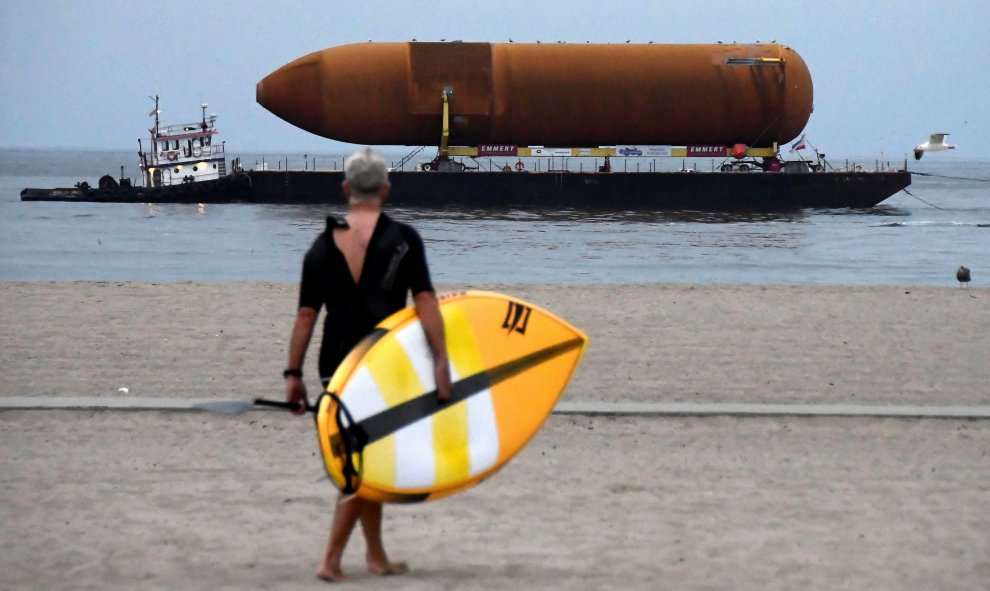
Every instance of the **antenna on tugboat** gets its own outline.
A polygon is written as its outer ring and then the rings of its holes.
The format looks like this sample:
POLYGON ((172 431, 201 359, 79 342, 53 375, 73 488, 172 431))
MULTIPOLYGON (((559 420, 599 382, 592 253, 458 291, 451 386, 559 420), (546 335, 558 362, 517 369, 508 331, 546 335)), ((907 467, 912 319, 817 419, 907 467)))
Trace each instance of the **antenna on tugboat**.
POLYGON ((206 117, 205 112, 208 106, 208 104, 207 103, 203 103, 201 104, 202 114, 202 121, 205 125, 206 121, 206 117))
POLYGON ((154 133, 157 134, 159 126, 159 116, 160 112, 159 107, 159 96, 155 95, 154 97, 149 96, 150 99, 154 101, 155 107, 153 111, 148 115, 154 115, 155 119, 155 124, 153 130, 154 133))

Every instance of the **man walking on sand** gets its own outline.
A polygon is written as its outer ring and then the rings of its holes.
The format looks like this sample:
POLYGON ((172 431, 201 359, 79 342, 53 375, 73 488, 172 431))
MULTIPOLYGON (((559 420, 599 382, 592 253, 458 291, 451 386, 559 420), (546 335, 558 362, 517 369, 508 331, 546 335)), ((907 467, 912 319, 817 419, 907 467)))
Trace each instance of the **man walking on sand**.
MULTIPOLYGON (((319 358, 320 376, 325 389, 337 367, 351 349, 383 319, 404 307, 410 292, 434 358, 438 402, 446 402, 451 390, 450 377, 443 322, 429 273, 422 239, 411 226, 392 220, 381 211, 381 205, 391 191, 383 156, 366 147, 346 159, 343 191, 350 209, 345 219, 328 217, 326 231, 319 236, 305 256, 300 286, 299 307, 290 339, 287 368, 284 372, 287 402, 298 403, 307 402, 307 391, 302 379, 302 366, 320 310, 324 305, 327 312, 319 358)), ((345 546, 356 523, 360 520, 367 544, 366 562, 369 572, 381 575, 399 574, 408 571, 406 563, 389 561, 382 542, 382 505, 354 496, 340 496, 337 502, 327 548, 317 577, 334 582, 342 579, 341 560, 345 546)), ((303 414, 306 408, 301 405, 296 414, 303 414)))

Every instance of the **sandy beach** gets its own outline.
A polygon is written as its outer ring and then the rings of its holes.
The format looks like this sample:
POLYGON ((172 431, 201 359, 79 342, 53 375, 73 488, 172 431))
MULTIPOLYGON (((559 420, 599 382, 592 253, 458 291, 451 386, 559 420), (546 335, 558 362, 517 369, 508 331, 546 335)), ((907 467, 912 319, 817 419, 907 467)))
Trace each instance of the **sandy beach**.
MULTIPOLYGON (((501 291, 543 306, 585 331, 591 340, 585 358, 565 396, 568 400, 704 402, 909 404, 990 404, 990 332, 990 290, 973 288, 698 285, 492 285, 442 286, 439 291, 467 288, 501 291)), ((281 373, 297 299, 296 285, 261 283, 188 283, 172 284, 0 282, 0 359, 4 374, 0 396, 118 396, 125 387, 129 396, 248 398, 283 394, 281 373)), ((316 348, 311 346, 307 374, 315 384, 316 348)))
MULTIPOLYGON (((461 495, 431 504, 387 508, 386 536, 394 557, 408 560, 414 571, 400 579, 378 579, 362 573, 363 544, 358 535, 344 560, 354 588, 453 589, 909 589, 985 589, 990 575, 990 429, 987 421, 851 418, 624 418, 555 416, 517 459, 489 481, 461 495)), ((311 421, 269 412, 227 417, 200 413, 0 411, 0 589, 72 588, 267 589, 320 588, 312 576, 328 530, 334 489, 322 475, 311 421)), ((501 290, 545 307, 587 331, 592 344, 564 399, 574 401, 608 401, 990 405, 990 290, 979 288, 697 285, 474 285, 439 287, 501 290)), ((0 282, 0 396, 279 397, 296 286, 260 283, 154 284, 0 282)), ((315 368, 315 349, 306 365, 315 368)))

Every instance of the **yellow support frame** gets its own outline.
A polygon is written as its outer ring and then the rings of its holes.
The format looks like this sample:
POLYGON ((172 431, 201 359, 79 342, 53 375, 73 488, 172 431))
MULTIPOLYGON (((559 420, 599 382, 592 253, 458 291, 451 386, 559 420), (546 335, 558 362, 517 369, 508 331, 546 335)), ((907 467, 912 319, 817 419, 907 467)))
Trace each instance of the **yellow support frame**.
MULTIPOLYGON (((607 157, 624 157, 616 152, 615 147, 581 148, 542 148, 518 147, 515 156, 522 157, 607 157), (534 154, 534 151, 562 152, 564 150, 569 150, 569 154, 534 154)), ((448 136, 447 119, 447 104, 445 96, 444 105, 444 132, 441 147, 441 155, 478 158, 478 147, 456 146, 446 147, 446 141, 448 136)), ((772 157, 778 154, 778 146, 775 142, 771 147, 760 148, 748 147, 746 153, 746 157, 772 157)), ((670 157, 687 158, 687 147, 671 147, 670 152, 670 157)), ((724 154, 714 154, 702 156, 692 156, 705 158, 720 157, 731 157, 731 148, 727 146, 724 154)), ((510 155, 491 157, 511 157, 510 155)), ((642 156, 646 158, 651 158, 654 156, 642 156)))
MULTIPOLYGON (((537 148, 520 146, 516 150, 516 154, 504 156, 531 157, 627 157, 618 153, 615 147, 575 148, 537 148), (566 150, 568 154, 561 154, 566 150), (538 152, 551 152, 550 154, 538 152)), ((477 147, 459 146, 448 146, 450 132, 449 123, 449 115, 450 99, 454 89, 445 87, 442 91, 442 128, 441 141, 439 147, 439 156, 443 159, 451 157, 466 157, 477 158, 479 151, 477 147)), ((777 155, 779 151, 776 141, 771 147, 759 148, 747 147, 745 157, 772 157, 777 155)), ((687 147, 670 147, 670 157, 687 158, 687 147)), ((756 58, 755 62, 764 65, 773 65, 784 61, 779 58, 756 58)), ((725 154, 707 154, 703 156, 691 156, 708 158, 731 157, 731 147, 725 147, 725 154)), ((649 159, 656 156, 641 156, 649 159)))
MULTIPOLYGON (((440 155, 442 158, 450 155, 448 146, 449 134, 449 98, 450 91, 445 88, 442 92, 442 128, 441 143, 439 147, 440 155)), ((477 153, 477 149, 475 149, 475 154, 477 153)))

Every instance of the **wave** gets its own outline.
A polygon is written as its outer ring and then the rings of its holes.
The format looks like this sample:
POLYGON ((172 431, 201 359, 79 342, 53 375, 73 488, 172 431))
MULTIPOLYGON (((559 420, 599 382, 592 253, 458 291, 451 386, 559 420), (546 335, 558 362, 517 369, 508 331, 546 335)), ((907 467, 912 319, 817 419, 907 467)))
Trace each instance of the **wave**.
POLYGON ((891 222, 871 225, 868 227, 957 227, 990 227, 990 223, 965 222, 955 221, 910 221, 908 222, 891 222))

